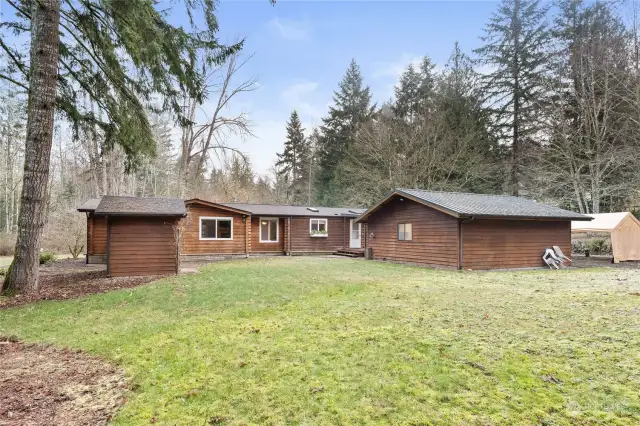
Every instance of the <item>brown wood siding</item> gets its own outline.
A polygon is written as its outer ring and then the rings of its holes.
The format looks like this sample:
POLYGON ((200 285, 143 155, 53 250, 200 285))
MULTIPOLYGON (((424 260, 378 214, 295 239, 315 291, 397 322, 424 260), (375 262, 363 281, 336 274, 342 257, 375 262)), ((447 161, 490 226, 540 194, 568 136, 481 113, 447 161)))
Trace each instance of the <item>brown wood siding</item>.
POLYGON ((372 248, 375 259, 387 259, 396 261, 416 263, 431 266, 439 266, 457 268, 459 248, 458 237, 458 220, 453 217, 431 208, 407 199, 400 201, 396 197, 371 215, 368 220, 367 233, 375 235, 367 239, 367 245, 372 248), (401 223, 411 223, 413 235, 411 241, 398 241, 397 226, 401 223))
POLYGON ((160 275, 175 274, 178 270, 178 263, 174 227, 178 223, 177 219, 167 218, 152 218, 110 217, 109 222, 108 272, 110 276, 160 275))
POLYGON ((247 249, 251 250, 250 246, 246 245, 248 230, 245 226, 242 215, 217 208, 199 205, 189 205, 187 217, 181 220, 180 226, 181 230, 181 254, 187 255, 192 254, 245 254, 247 249), (204 216, 215 217, 233 217, 233 240, 200 240, 199 233, 200 217, 204 216))
POLYGON ((557 245, 566 253, 570 253, 571 243, 570 221, 547 221, 525 220, 486 219, 467 222, 462 224, 463 258, 463 269, 491 269, 536 267, 545 266, 541 258, 545 249, 557 245))
POLYGON ((310 237, 310 217, 291 217, 291 252, 294 253, 332 252, 343 247, 348 247, 348 238, 349 218, 339 217, 317 218, 320 219, 328 219, 327 223, 328 237, 310 237))
POLYGON ((273 217, 268 217, 252 216, 251 221, 251 253, 283 253, 285 245, 285 224, 286 222, 284 218, 278 218, 278 242, 260 242, 260 218, 269 218, 273 219, 273 217))
POLYGON ((87 253, 90 255, 106 255, 107 251, 107 220, 105 216, 96 216, 92 213, 88 218, 87 253))

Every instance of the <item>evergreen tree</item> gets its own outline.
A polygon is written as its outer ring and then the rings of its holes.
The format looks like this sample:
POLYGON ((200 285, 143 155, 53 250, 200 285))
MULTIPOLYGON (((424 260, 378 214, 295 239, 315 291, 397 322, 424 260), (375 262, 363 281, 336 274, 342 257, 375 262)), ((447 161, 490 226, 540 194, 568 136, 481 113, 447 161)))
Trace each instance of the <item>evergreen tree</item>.
POLYGON ((502 0, 497 12, 493 14, 482 38, 485 45, 475 51, 480 57, 480 62, 493 68, 492 72, 486 76, 487 99, 494 105, 496 128, 509 143, 511 150, 511 194, 517 196, 520 192, 524 145, 539 130, 538 121, 539 105, 535 105, 543 94, 545 71, 551 57, 546 48, 551 37, 546 24, 546 10, 540 6, 539 0, 502 0))
POLYGON ((359 126, 372 118, 374 114, 375 106, 371 104, 371 95, 370 88, 364 85, 363 79, 358 64, 352 60, 345 75, 339 84, 339 90, 334 92, 334 106, 330 107, 328 117, 324 118, 321 128, 322 137, 319 142, 318 150, 319 162, 319 172, 317 177, 318 203, 329 206, 338 204, 343 187, 340 177, 340 166, 349 148, 353 143, 359 126))
POLYGON ((419 116, 426 114, 432 109, 434 93, 437 77, 434 71, 435 65, 427 55, 422 60, 417 70, 413 64, 409 64, 401 76, 394 90, 396 99, 392 107, 393 112, 396 117, 403 119, 410 123, 414 122, 419 116))
POLYGON ((184 1, 191 31, 169 24, 167 10, 157 10, 155 2, 139 0, 123 1, 91 0, 39 0, 7 3, 15 10, 15 22, 3 22, 0 31, 13 31, 16 39, 30 35, 30 56, 28 62, 20 47, 9 46, 0 36, 0 46, 11 66, 1 66, 0 77, 29 92, 25 149, 25 164, 15 257, 3 285, 3 292, 36 291, 38 286, 39 253, 46 214, 51 149, 53 138, 54 114, 57 108, 73 125, 76 135, 81 126, 97 126, 104 135, 106 149, 119 145, 126 155, 127 169, 134 168, 143 156, 155 154, 154 140, 143 105, 159 94, 164 102, 163 109, 172 111, 183 125, 187 121, 181 114, 181 95, 185 92, 201 101, 205 97, 204 76, 194 64, 197 57, 209 63, 219 63, 242 48, 242 42, 227 47, 219 43, 216 37, 218 26, 215 14, 216 2, 212 0, 184 1), (97 113, 84 107, 81 100, 86 96, 98 107, 97 113), (194 17, 204 17, 204 27, 199 29, 194 17))
POLYGON ((278 155, 278 161, 275 163, 279 174, 286 180, 288 187, 288 198, 295 204, 303 204, 307 203, 307 199, 305 195, 309 180, 310 152, 309 142, 305 136, 297 111, 293 110, 289 120, 286 125, 287 133, 287 138, 284 145, 284 152, 278 155))
POLYGON ((502 155, 500 147, 490 128, 490 112, 483 104, 483 92, 480 82, 480 77, 473 67, 473 61, 461 51, 459 44, 456 42, 452 53, 439 80, 436 84, 434 106, 436 118, 444 124, 444 137, 450 139, 450 143, 457 144, 453 152, 461 157, 459 164, 464 164, 464 170, 456 168, 452 172, 450 179, 455 182, 458 177, 461 182, 460 188, 470 192, 489 193, 499 191, 504 177, 500 174, 502 155), (470 167, 472 157, 478 167, 470 167))

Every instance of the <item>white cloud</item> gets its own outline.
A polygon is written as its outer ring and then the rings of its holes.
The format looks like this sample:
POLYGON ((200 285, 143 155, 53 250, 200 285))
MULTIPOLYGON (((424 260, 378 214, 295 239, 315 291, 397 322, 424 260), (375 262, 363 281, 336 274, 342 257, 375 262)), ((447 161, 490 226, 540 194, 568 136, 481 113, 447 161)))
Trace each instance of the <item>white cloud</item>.
POLYGON ((280 98, 286 107, 297 110, 307 131, 309 131, 312 125, 316 124, 326 112, 326 106, 319 106, 312 101, 316 96, 316 92, 320 83, 305 80, 292 84, 284 89, 281 93, 280 98))
POLYGON ((308 39, 310 32, 310 24, 305 20, 299 20, 284 19, 276 17, 267 22, 267 27, 273 31, 285 40, 300 41, 308 39))

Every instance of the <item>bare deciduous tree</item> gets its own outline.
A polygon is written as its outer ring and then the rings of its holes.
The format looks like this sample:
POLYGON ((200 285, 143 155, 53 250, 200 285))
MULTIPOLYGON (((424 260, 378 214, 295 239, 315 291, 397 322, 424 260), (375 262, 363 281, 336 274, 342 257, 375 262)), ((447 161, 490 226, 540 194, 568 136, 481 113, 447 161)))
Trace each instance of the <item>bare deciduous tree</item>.
POLYGON ((239 155, 243 156, 242 152, 226 144, 229 135, 252 136, 251 123, 246 113, 227 114, 230 101, 240 94, 257 90, 257 79, 253 77, 234 84, 235 77, 242 67, 252 58, 241 60, 237 54, 229 57, 225 64, 212 70, 208 75, 209 93, 214 95, 211 109, 205 112, 207 118, 203 123, 197 124, 197 115, 198 109, 204 107, 192 98, 186 98, 184 107, 190 123, 183 128, 180 143, 178 196, 184 196, 189 184, 194 185, 200 177, 206 163, 212 152, 232 151, 239 155))

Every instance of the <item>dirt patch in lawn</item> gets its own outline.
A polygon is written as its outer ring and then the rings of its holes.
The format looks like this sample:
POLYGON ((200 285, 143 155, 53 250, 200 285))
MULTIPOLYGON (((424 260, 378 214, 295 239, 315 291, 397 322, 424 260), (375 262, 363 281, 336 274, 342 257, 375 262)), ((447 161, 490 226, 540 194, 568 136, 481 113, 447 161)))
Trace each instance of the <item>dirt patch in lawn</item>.
POLYGON ((21 294, 8 298, 0 298, 0 309, 24 305, 43 300, 59 300, 72 299, 96 293, 102 293, 119 289, 135 287, 162 278, 161 276, 149 276, 119 277, 107 278, 105 265, 86 265, 83 259, 73 260, 69 259, 51 263, 40 268, 40 278, 39 289, 38 293, 21 294))
POLYGON ((125 377, 121 371, 102 360, 76 351, 32 344, 25 344, 0 338, 0 425, 6 426, 23 425, 106 425, 124 402, 127 389, 125 377))

